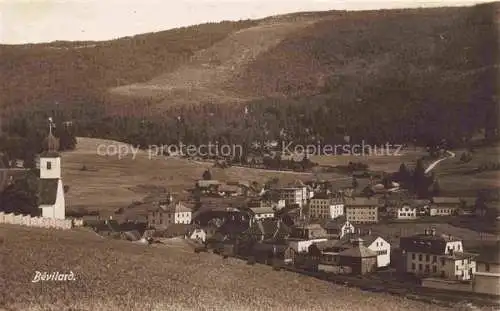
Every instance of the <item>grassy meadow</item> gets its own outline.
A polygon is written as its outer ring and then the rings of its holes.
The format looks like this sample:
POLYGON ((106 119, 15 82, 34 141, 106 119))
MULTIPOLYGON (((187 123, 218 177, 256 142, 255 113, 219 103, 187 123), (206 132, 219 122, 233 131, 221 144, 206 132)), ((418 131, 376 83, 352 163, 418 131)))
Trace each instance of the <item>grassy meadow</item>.
POLYGON ((384 310, 406 310, 410 311, 441 310, 461 310, 459 304, 454 308, 447 308, 380 293, 370 293, 329 283, 305 276, 282 271, 273 271, 271 267, 259 265, 249 266, 245 262, 234 259, 223 260, 216 255, 204 253, 195 255, 191 248, 182 241, 150 247, 123 241, 103 239, 91 232, 80 229, 69 231, 46 230, 7 225, 0 225, 0 275, 5 287, 0 296, 0 310, 90 310, 94 311, 131 310, 325 310, 378 310, 382 305, 384 310), (75 281, 56 282, 50 281, 31 283, 36 271, 45 272, 75 273, 75 281))

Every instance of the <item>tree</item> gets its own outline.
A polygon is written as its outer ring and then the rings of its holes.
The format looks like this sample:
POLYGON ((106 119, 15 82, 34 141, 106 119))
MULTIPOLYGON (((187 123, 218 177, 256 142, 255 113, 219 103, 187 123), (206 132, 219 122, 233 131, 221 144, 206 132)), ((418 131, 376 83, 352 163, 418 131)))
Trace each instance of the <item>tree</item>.
POLYGON ((439 182, 436 178, 436 181, 435 179, 432 185, 432 195, 435 196, 439 196, 441 191, 440 184, 439 186, 439 182))
POLYGON ((406 163, 402 163, 399 168, 399 170, 395 175, 395 180, 405 185, 407 185, 408 184, 410 180, 411 174, 406 165, 404 164, 406 163))
POLYGON ((210 180, 212 179, 212 175, 209 169, 206 169, 202 176, 203 181, 204 180, 210 180))
POLYGON ((358 181, 357 181, 356 177, 353 176, 352 179, 352 187, 355 189, 357 189, 359 185, 358 181))
POLYGON ((0 196, 0 210, 9 213, 15 213, 27 215, 38 216, 40 213, 37 202, 38 184, 38 178, 33 171, 28 171, 25 176, 16 180, 4 189, 0 196))

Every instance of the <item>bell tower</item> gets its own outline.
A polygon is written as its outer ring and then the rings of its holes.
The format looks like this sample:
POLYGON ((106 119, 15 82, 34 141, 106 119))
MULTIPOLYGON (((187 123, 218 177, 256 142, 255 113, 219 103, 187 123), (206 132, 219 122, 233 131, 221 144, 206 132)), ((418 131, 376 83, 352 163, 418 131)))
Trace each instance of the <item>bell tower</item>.
POLYGON ((52 118, 49 118, 49 134, 45 142, 48 150, 40 155, 40 178, 39 201, 39 207, 42 211, 42 217, 57 219, 65 219, 65 205, 64 188, 61 177, 61 158, 58 152, 59 146, 59 141, 52 133, 54 125, 52 118))
POLYGON ((61 160, 60 156, 58 152, 59 146, 59 140, 54 136, 52 132, 54 127, 55 127, 52 121, 52 118, 49 118, 49 134, 47 137, 45 142, 47 147, 47 151, 41 154, 40 159, 40 179, 57 179, 61 178, 61 160))

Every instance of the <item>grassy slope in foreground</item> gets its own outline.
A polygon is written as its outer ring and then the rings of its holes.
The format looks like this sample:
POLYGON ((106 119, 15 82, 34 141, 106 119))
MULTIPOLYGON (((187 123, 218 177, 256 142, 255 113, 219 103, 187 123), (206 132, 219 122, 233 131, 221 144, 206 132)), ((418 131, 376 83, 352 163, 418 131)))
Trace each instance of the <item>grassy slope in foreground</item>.
POLYGON ((196 255, 184 246, 163 248, 138 245, 123 241, 105 240, 87 231, 53 231, 5 225, 0 225, 0 257, 1 261, 0 275, 7 289, 0 298, 0 307, 17 310, 76 310, 263 310, 374 310, 383 305, 383 310, 447 310, 440 307, 412 301, 384 294, 367 293, 291 273, 272 271, 271 267, 258 265, 250 267, 243 262, 231 259, 224 261, 219 257, 209 254, 196 255), (77 281, 31 283, 35 271, 71 271, 76 274, 77 281))

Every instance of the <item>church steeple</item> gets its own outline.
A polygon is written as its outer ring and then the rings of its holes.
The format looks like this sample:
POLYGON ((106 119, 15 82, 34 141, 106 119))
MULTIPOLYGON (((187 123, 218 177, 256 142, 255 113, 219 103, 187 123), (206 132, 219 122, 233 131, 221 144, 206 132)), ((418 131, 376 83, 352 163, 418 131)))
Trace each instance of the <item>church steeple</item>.
POLYGON ((55 128, 55 124, 53 122, 52 118, 49 118, 49 133, 47 137, 45 142, 47 147, 47 153, 49 154, 56 155, 59 149, 59 139, 54 136, 53 133, 53 129, 55 128))

